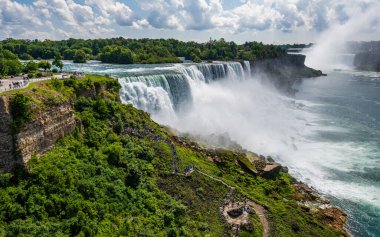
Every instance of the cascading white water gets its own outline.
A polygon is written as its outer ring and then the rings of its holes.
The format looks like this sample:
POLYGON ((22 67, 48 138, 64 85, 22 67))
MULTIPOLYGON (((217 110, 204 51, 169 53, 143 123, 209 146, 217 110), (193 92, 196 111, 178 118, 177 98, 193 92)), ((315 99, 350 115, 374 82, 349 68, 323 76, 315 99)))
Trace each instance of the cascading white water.
POLYGON ((250 78, 251 76, 251 66, 249 61, 243 61, 244 65, 244 69, 246 74, 246 78, 250 78))
MULTIPOLYGON (((152 72, 148 71, 148 74, 134 75, 120 78, 119 81, 122 86, 120 93, 123 102, 132 104, 137 107, 150 113, 154 116, 170 113, 170 118, 175 117, 177 112, 185 112, 192 102, 192 94, 194 90, 195 84, 205 84, 224 79, 229 80, 244 80, 248 73, 239 62, 218 62, 214 63, 207 63, 188 65, 177 65, 173 67, 168 67, 164 68, 164 72, 152 72)), ((250 69, 249 62, 245 62, 246 68, 250 69)), ((169 116, 164 116, 166 120, 169 116)))

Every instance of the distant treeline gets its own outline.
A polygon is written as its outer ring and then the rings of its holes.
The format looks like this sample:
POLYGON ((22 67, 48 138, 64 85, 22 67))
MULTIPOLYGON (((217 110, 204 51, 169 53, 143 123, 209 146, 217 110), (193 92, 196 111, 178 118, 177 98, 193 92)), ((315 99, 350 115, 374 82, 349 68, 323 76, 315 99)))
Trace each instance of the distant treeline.
POLYGON ((205 43, 189 42, 185 42, 173 39, 127 39, 121 38, 83 40, 85 39, 71 39, 58 41, 46 40, 42 41, 36 40, 7 39, 0 42, 0 51, 7 50, 15 54, 19 58, 24 60, 39 59, 53 59, 57 54, 62 55, 64 60, 73 60, 76 62, 85 62, 88 60, 95 59, 107 63, 131 64, 136 63, 148 64, 155 63, 176 63, 182 61, 177 57, 184 57, 195 62, 199 62, 202 60, 231 60, 236 59, 251 60, 280 57, 286 54, 285 48, 273 45, 267 45, 257 42, 249 42, 239 45, 233 42, 225 41, 223 38, 218 40, 210 40, 205 43))

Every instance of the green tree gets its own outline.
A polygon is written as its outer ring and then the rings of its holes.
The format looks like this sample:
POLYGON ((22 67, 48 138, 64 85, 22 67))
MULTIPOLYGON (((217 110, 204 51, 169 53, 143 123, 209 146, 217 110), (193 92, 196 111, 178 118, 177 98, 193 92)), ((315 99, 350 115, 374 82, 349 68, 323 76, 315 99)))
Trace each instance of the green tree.
POLYGON ((52 64, 60 69, 61 72, 63 67, 62 57, 60 53, 57 53, 55 56, 53 61, 52 64))
POLYGON ((31 118, 31 105, 29 96, 22 94, 18 93, 12 98, 11 103, 11 112, 13 120, 13 127, 14 129, 18 129, 27 121, 31 118))
POLYGON ((38 68, 44 69, 45 72, 51 68, 51 66, 50 62, 49 62, 45 60, 40 60, 42 61, 38 62, 38 68))
POLYGON ((1 59, 0 57, 0 75, 5 76, 10 75, 14 75, 19 74, 22 70, 22 64, 17 60, 1 59))
POLYGON ((33 58, 30 54, 24 53, 20 55, 20 59, 25 60, 33 60, 33 58))
POLYGON ((73 62, 76 63, 86 63, 87 59, 87 57, 86 53, 82 50, 76 50, 76 51, 73 58, 73 62))
POLYGON ((65 60, 73 60, 76 50, 71 49, 67 49, 63 52, 63 56, 65 60))
POLYGON ((102 62, 109 63, 128 64, 132 64, 134 61, 134 56, 131 50, 127 48, 119 46, 108 46, 106 47, 105 47, 100 55, 100 59, 102 62))
POLYGON ((8 50, 2 50, 0 53, 0 58, 8 59, 13 60, 18 60, 18 59, 17 55, 16 55, 10 51, 8 50))
POLYGON ((33 72, 37 71, 39 67, 38 63, 37 63, 32 60, 29 61, 24 65, 23 72, 27 73, 32 72, 33 72))

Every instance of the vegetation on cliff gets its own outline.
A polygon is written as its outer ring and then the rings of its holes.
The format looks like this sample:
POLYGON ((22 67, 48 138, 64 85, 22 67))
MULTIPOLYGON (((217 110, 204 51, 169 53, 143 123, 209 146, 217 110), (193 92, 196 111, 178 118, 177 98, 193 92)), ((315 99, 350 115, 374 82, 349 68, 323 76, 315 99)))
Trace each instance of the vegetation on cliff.
MULTIPOLYGON (((254 169, 243 152, 220 149, 210 150, 197 148, 192 142, 180 140, 164 128, 153 122, 147 113, 120 103, 118 92, 120 88, 117 80, 98 76, 87 76, 81 80, 73 78, 62 81, 55 79, 50 82, 33 84, 22 92, 28 96, 33 104, 41 100, 40 95, 57 95, 60 100, 69 100, 73 105, 78 122, 75 131, 70 135, 60 140, 53 149, 39 157, 36 156, 26 164, 18 167, 14 173, 0 173, 0 236, 208 236, 220 236, 231 231, 225 222, 219 211, 231 186, 235 188, 231 198, 238 200, 248 198, 266 207, 266 216, 269 222, 271 236, 338 236, 342 234, 323 224, 324 218, 320 212, 311 213, 296 203, 303 195, 296 192, 292 185, 292 179, 287 173, 280 173, 272 179, 268 180, 243 171, 239 163, 243 163, 254 169), (198 171, 186 176, 181 173, 172 174, 174 156, 179 158, 178 169, 182 171, 188 164, 196 167, 198 171), (220 185, 222 180, 226 185, 220 185)), ((241 229, 240 236, 262 236, 263 230, 258 216, 252 214, 250 227, 241 229)), ((15 93, 13 98, 22 101, 16 104, 26 105, 23 98, 15 93)))

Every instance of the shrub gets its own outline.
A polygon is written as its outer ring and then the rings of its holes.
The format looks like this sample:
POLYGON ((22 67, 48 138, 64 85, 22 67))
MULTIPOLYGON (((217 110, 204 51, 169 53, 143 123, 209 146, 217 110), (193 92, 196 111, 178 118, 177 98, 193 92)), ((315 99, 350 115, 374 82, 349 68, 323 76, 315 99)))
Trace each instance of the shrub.
POLYGON ((204 231, 208 230, 209 227, 207 223, 203 222, 201 222, 198 224, 198 228, 200 231, 204 231))
POLYGON ((26 122, 31 119, 32 114, 31 109, 30 97, 24 94, 17 93, 12 99, 11 104, 11 112, 13 120, 13 128, 17 130, 26 122))
POLYGON ((44 69, 45 71, 50 70, 51 66, 50 62, 46 61, 47 60, 43 60, 39 62, 38 63, 38 68, 44 69))
POLYGON ((28 78, 35 78, 36 76, 36 74, 31 72, 30 72, 27 74, 28 78))
POLYGON ((51 86, 56 89, 59 90, 63 87, 64 84, 62 83, 64 82, 55 77, 52 77, 49 83, 50 83, 51 86))

